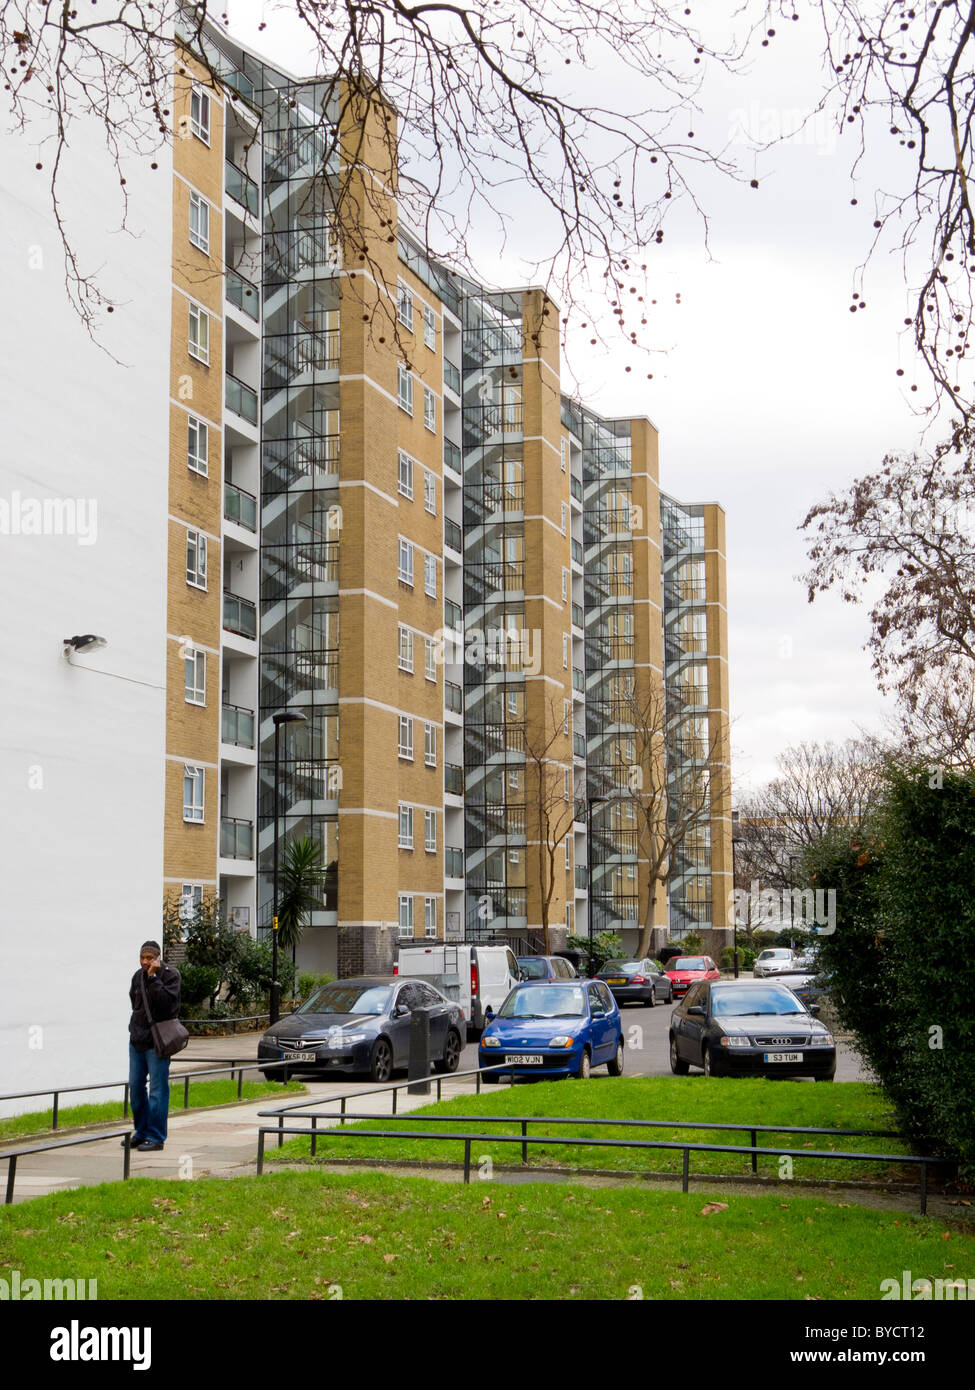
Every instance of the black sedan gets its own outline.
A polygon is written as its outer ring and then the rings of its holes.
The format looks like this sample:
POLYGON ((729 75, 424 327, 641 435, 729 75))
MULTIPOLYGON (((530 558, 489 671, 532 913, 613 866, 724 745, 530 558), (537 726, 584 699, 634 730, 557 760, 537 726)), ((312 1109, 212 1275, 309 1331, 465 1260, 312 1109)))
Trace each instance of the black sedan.
POLYGON ((618 1005, 630 1002, 638 1002, 652 1008, 658 999, 665 1004, 673 1002, 673 984, 657 961, 647 958, 631 960, 614 960, 606 962, 596 977, 608 985, 618 1005))
POLYGON ((438 1072, 456 1072, 461 1055, 464 1024, 462 1009, 425 981, 378 976, 343 979, 318 988, 296 1012, 271 1025, 258 1044, 258 1060, 290 1061, 294 1066, 264 1071, 265 1080, 282 1080, 291 1071, 351 1071, 365 1073, 376 1083, 388 1081, 394 1069, 408 1064, 412 1010, 423 1007, 429 1009, 431 1057, 438 1072))
POLYGON ((817 1081, 833 1081, 837 1065, 834 1038, 814 1015, 819 1006, 805 1007, 796 994, 777 981, 703 981, 693 985, 671 1016, 669 1035, 671 1071, 685 1075, 691 1065, 702 1067, 706 1076, 814 1076, 817 1081))

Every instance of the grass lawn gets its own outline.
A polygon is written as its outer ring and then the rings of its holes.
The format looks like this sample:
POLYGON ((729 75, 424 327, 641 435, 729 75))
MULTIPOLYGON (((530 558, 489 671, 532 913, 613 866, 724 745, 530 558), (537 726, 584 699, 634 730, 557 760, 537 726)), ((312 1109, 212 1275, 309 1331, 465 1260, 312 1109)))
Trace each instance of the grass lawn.
MULTIPOLYGON (((9 1141, 18 1138, 54 1135, 74 1127, 123 1120, 123 1103, 119 1100, 59 1109, 58 1131, 51 1130, 51 1109, 29 1113, 0 1120, 0 1141, 9 1141)), ((190 1083, 189 1109, 232 1103, 237 1100, 237 1081, 228 1077, 190 1083)), ((285 1089, 279 1082, 244 1082, 241 1099, 249 1100, 273 1093, 282 1093, 285 1089)), ((171 1078, 170 1114, 183 1110, 183 1078, 171 1078)), ((303 1092, 307 1088, 299 1082, 288 1082, 287 1091, 303 1092)))
MULTIPOLYGON (((459 1097, 412 1112, 424 1115, 468 1114, 673 1120, 860 1129, 893 1129, 893 1119, 878 1088, 866 1083, 822 1085, 753 1079, 691 1077, 594 1079, 587 1082, 560 1081, 487 1088, 480 1096, 459 1097)), ((529 1165, 679 1172, 682 1160, 679 1151, 592 1149, 560 1145, 528 1146, 529 1165)), ((463 1161, 463 1143, 342 1139, 340 1129, 322 1130, 317 1147, 318 1157, 463 1161)), ((529 1126, 529 1134, 566 1134, 604 1138, 636 1138, 675 1141, 685 1138, 704 1143, 750 1144, 750 1134, 658 1129, 635 1132, 608 1126, 577 1126, 554 1129, 529 1126)), ((793 1161, 793 1177, 850 1180, 881 1177, 905 1177, 918 1182, 916 1170, 883 1163, 844 1163, 798 1158, 793 1161)), ((894 1139, 758 1135, 757 1144, 884 1153, 908 1153, 910 1148, 894 1139)), ((691 1173, 750 1173, 750 1155, 696 1153, 691 1155, 691 1173)), ((348 1128, 417 1129, 478 1133, 478 1124, 411 1124, 410 1114, 364 1122, 348 1128)), ((495 1164, 519 1164, 521 1151, 515 1144, 477 1144, 475 1162, 489 1154, 495 1164)), ((292 1138, 279 1151, 268 1136, 267 1161, 310 1158, 310 1141, 292 1138)), ((778 1176, 779 1159, 759 1158, 759 1174, 778 1176)), ((497 1126, 501 1133, 520 1134, 518 1125, 497 1126)))
POLYGON ((879 1299, 881 1281, 911 1270, 914 1277, 963 1278, 975 1268, 975 1229, 924 1218, 759 1194, 721 1198, 728 1205, 709 1211, 707 1194, 476 1182, 472 1186, 373 1173, 352 1176, 303 1171, 185 1182, 140 1179, 49 1195, 0 1211, 0 1275, 17 1268, 23 1277, 97 1278, 99 1299, 325 1299, 340 1296, 346 1299, 623 1299, 640 1296, 658 1299, 879 1299))

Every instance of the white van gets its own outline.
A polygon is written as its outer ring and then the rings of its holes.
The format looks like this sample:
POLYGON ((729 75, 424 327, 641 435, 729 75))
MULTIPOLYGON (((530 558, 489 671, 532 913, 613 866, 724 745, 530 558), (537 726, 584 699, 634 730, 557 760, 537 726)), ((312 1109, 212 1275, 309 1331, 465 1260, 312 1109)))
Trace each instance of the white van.
POLYGON ((510 948, 502 945, 441 944, 426 946, 409 946, 400 948, 394 973, 403 976, 420 977, 433 984, 450 999, 456 1001, 463 1011, 469 1036, 480 1032, 485 1025, 484 1013, 489 1005, 496 1012, 511 989, 521 978, 517 960, 510 948))

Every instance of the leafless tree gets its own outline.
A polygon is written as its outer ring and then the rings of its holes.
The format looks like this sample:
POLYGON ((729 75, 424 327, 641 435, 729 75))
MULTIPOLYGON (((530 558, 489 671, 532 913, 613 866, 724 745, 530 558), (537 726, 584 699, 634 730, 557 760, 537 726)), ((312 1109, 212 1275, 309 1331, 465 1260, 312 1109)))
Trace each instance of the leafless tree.
POLYGON ((565 837, 573 832, 574 808, 570 761, 564 755, 568 735, 564 731, 563 714, 553 699, 548 705, 548 717, 544 726, 529 722, 524 736, 526 791, 526 835, 529 856, 534 856, 539 891, 544 955, 551 952, 550 923, 551 904, 558 875, 565 882, 564 851, 565 837), (566 793, 568 771, 568 797, 566 793))

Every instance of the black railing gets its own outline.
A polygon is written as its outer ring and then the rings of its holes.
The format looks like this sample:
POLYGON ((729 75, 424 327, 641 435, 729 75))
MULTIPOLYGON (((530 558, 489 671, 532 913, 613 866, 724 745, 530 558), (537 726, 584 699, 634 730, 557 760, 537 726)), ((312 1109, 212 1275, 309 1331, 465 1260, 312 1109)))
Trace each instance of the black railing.
POLYGON ((267 468, 264 480, 265 491, 271 491, 286 487, 299 478, 320 479, 339 472, 340 446, 340 436, 335 434, 283 440, 266 440, 264 444, 267 468))

